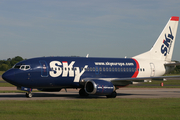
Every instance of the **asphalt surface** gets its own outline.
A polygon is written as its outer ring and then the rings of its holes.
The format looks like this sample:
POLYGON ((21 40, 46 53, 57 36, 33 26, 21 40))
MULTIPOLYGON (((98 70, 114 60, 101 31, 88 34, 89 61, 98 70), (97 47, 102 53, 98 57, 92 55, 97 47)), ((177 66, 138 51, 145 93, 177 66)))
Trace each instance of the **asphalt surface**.
MULTIPOLYGON (((25 93, 0 93, 0 100, 66 100, 83 99, 107 99, 106 96, 101 96, 91 95, 85 98, 84 97, 80 97, 78 93, 79 91, 80 90, 72 89, 67 89, 67 93, 65 90, 63 90, 59 92, 34 92, 32 98, 27 98, 25 97, 25 93)), ((119 98, 180 98, 180 88, 122 88, 117 90, 117 97, 114 99, 119 98)), ((1 87, 0 90, 14 90, 17 88, 11 87, 1 87)))

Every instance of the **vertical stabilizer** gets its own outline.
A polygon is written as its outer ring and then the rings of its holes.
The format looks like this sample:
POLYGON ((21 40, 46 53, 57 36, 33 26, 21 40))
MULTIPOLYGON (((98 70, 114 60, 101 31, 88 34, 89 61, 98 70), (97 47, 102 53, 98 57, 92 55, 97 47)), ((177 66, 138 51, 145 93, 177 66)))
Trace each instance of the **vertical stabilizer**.
POLYGON ((174 46, 176 35, 179 19, 180 18, 176 16, 172 16, 161 33, 157 40, 153 46, 150 51, 143 53, 132 58, 152 59, 154 59, 167 61, 171 61, 172 56, 173 52, 174 46))

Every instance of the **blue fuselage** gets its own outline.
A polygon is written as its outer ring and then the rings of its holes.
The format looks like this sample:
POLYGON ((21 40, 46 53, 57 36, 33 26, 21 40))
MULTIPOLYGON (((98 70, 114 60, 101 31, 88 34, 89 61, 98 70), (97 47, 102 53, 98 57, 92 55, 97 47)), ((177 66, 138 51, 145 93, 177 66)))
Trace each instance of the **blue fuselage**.
POLYGON ((89 79, 110 78, 127 78, 136 77, 138 73, 138 69, 139 67, 138 63, 135 59, 117 58, 94 58, 74 57, 43 57, 39 58, 35 58, 26 60, 18 63, 11 69, 6 72, 3 76, 3 77, 6 81, 11 83, 17 86, 21 86, 31 88, 52 88, 69 87, 76 88, 80 87, 80 86, 79 82, 83 79, 89 79))

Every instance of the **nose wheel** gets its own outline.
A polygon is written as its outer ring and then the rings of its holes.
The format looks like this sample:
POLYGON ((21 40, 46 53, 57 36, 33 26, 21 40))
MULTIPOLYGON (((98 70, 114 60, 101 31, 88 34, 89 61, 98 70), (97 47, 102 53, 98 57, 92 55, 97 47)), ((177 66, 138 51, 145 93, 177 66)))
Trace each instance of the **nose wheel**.
POLYGON ((26 95, 27 98, 31 98, 32 96, 32 92, 27 92, 26 95))

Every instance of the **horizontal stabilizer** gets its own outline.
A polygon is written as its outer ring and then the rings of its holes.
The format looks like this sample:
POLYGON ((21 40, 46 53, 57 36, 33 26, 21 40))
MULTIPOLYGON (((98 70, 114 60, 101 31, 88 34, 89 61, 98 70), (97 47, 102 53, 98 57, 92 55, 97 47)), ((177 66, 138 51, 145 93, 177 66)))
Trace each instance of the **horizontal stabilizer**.
POLYGON ((176 63, 171 63, 163 64, 166 66, 175 66, 180 65, 180 62, 174 62, 176 63))

